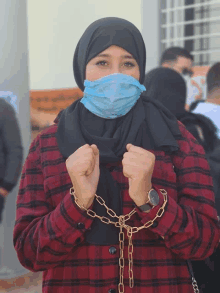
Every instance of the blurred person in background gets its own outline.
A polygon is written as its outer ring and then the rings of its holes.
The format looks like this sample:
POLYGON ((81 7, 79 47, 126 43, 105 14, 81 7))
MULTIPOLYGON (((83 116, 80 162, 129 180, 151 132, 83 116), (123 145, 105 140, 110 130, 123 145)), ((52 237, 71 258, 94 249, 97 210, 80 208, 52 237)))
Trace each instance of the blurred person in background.
POLYGON ((184 106, 186 99, 186 85, 181 75, 174 71, 168 68, 163 68, 159 67, 152 70, 145 74, 145 79, 144 84, 146 88, 146 94, 156 100, 160 102, 180 121, 184 124, 187 129, 199 142, 204 148, 206 153, 210 153, 213 151, 219 140, 218 137, 218 130, 211 119, 208 118, 204 115, 197 114, 190 112, 186 111, 184 106))
MULTIPOLYGON (((186 90, 186 85, 180 74, 168 68, 156 68, 146 74, 144 84, 146 88, 146 94, 154 99, 159 101, 168 109, 183 123, 186 128, 197 140, 203 147, 206 153, 206 156, 210 166, 215 195, 215 204, 219 217, 220 215, 220 145, 217 133, 217 129, 211 120, 204 115, 191 113, 185 110, 186 90)), ((218 276, 220 269, 220 258, 219 247, 210 257, 203 261, 192 261, 195 277, 199 285, 201 293, 219 292, 219 280, 218 276)))
POLYGON ((189 113, 185 110, 186 96, 186 84, 183 78, 180 73, 169 68, 158 67, 148 72, 145 76, 144 84, 146 88, 146 95, 160 102, 179 120, 189 113))
POLYGON ((3 264, 3 245, 2 243, 4 239, 3 232, 3 223, 2 225, 3 217, 3 213, 8 194, 10 193, 17 183, 19 178, 22 166, 23 153, 23 149, 21 139, 21 135, 18 122, 15 111, 12 105, 3 98, 0 98, 0 227, 1 225, 0 232, 0 276, 7 274, 7 268, 3 264))
POLYGON ((186 83, 187 87, 187 93, 186 106, 185 104, 186 110, 189 110, 189 107, 192 102, 198 99, 202 99, 203 97, 203 92, 199 84, 195 80, 191 78, 193 74, 193 70, 192 70, 194 58, 192 54, 186 49, 181 47, 170 47, 164 51, 161 57, 160 64, 162 67, 166 68, 170 68, 174 70, 180 74, 184 79, 186 83))
POLYGON ((113 292, 166 293, 193 292, 192 281, 187 265, 189 259, 203 259, 212 253, 218 244, 219 236, 217 213, 214 207, 214 196, 209 168, 203 149, 169 111, 159 102, 145 95, 144 78, 145 74, 146 52, 144 41, 140 31, 130 22, 120 18, 110 17, 97 20, 86 29, 78 43, 74 54, 73 69, 76 82, 84 94, 82 99, 77 100, 59 114, 53 125, 42 131, 32 143, 23 168, 17 202, 16 221, 14 231, 14 245, 21 264, 31 271, 43 271, 43 292, 85 292, 96 293, 113 292), (179 170, 179 174, 174 173, 174 166, 179 170))
POLYGON ((184 48, 178 47, 170 47, 163 52, 160 61, 160 65, 163 67, 167 68, 171 68, 176 71, 180 74, 183 75, 188 75, 190 78, 193 74, 192 68, 193 64, 193 59, 194 61, 193 55, 191 55, 189 51, 184 48))
POLYGON ((218 62, 213 65, 209 70, 206 78, 207 84, 207 97, 206 101, 199 101, 195 102, 191 105, 190 109, 193 113, 197 113, 202 114, 208 117, 214 123, 218 130, 217 134, 220 139, 220 62, 218 62))

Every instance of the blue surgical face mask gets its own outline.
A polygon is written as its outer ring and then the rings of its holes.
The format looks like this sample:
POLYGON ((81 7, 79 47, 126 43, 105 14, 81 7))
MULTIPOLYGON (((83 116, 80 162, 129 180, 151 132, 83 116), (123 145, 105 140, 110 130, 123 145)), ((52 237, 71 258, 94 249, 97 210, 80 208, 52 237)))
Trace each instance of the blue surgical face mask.
POLYGON ((128 75, 116 73, 104 77, 94 81, 90 81, 86 80, 84 82, 85 89, 84 90, 84 95, 81 101, 88 110, 94 114, 100 117, 105 118, 112 119, 123 116, 128 113, 135 104, 139 98, 142 92, 147 89, 142 85, 133 77, 128 75))

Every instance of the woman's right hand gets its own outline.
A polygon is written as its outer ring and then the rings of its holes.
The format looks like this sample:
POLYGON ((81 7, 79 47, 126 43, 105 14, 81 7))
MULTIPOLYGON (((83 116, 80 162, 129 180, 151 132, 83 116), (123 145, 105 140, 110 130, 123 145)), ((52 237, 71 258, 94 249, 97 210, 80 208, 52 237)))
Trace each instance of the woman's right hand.
POLYGON ((66 161, 66 167, 72 182, 75 193, 78 199, 80 205, 83 205, 86 209, 91 205, 94 199, 97 188, 98 183, 100 174, 99 163, 99 151, 96 145, 91 145, 86 144, 78 149, 71 155, 70 155, 66 161))

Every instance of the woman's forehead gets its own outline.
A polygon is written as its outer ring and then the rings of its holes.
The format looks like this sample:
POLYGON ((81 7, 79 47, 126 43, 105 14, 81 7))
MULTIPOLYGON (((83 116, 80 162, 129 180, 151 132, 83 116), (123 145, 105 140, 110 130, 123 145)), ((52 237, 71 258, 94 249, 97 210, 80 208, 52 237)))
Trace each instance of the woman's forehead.
POLYGON ((132 54, 127 51, 123 48, 119 46, 115 45, 113 45, 109 46, 109 47, 98 54, 97 55, 96 57, 107 57, 116 56, 128 58, 134 58, 132 54))

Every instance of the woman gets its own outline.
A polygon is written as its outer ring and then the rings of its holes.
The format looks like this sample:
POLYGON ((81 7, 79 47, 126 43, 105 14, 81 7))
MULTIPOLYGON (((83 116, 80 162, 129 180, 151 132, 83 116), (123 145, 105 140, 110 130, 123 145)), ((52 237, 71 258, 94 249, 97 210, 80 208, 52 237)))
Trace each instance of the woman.
POLYGON ((188 258, 201 259, 211 254, 218 243, 219 236, 212 184, 208 166, 202 149, 176 120, 165 107, 141 94, 145 89, 143 85, 146 55, 143 39, 137 28, 128 21, 117 18, 103 18, 91 24, 80 39, 74 55, 73 68, 76 82, 84 94, 83 98, 75 102, 62 112, 55 121, 54 125, 43 131, 33 142, 24 166, 17 203, 17 219, 14 230, 14 243, 20 263, 32 271, 43 271, 43 292, 185 292, 193 292, 190 276, 186 262, 188 258), (177 178, 172 165, 179 168, 180 172, 177 178))

